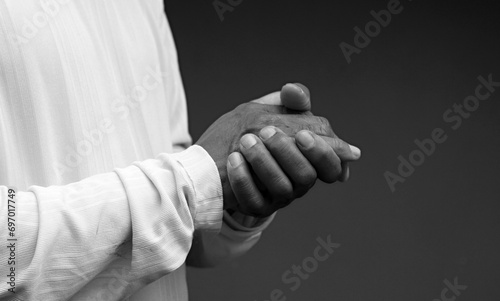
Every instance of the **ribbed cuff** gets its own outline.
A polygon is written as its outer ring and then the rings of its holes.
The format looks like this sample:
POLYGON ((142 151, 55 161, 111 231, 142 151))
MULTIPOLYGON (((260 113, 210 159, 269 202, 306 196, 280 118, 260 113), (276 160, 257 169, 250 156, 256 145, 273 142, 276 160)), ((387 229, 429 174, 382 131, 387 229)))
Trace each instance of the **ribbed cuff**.
POLYGON ((200 229, 206 231, 218 233, 221 230, 223 210, 223 192, 218 169, 214 161, 202 146, 194 145, 179 153, 171 154, 172 158, 181 164, 191 180, 195 193, 195 199, 188 205, 192 214, 195 226, 195 229, 200 229))

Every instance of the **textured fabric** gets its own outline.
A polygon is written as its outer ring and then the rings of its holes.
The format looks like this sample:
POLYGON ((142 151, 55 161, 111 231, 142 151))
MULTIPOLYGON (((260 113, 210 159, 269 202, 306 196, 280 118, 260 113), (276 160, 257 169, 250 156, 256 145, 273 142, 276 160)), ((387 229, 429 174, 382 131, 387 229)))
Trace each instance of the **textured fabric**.
MULTIPOLYGON (((117 300, 182 266, 191 247, 194 229, 216 231, 220 229, 222 208, 221 191, 215 164, 201 147, 193 146, 182 153, 170 155, 162 154, 156 159, 150 159, 116 171, 92 176, 81 181, 63 186, 38 187, 33 185, 25 192, 19 191, 14 199, 18 205, 16 236, 19 237, 16 268, 20 272, 16 284, 18 294, 28 300, 68 300, 72 295, 74 300, 117 300), (196 162, 214 165, 200 169, 196 162), (183 155, 190 157, 188 162, 182 160, 183 155)), ((2 263, 7 262, 8 252, 1 250, 2 263)), ((7 212, 7 202, 2 201, 2 212, 7 212)), ((0 192, 2 196, 7 196, 7 190, 3 186, 0 192)), ((2 291, 6 291, 6 284, 2 283, 2 291)), ((2 238, 5 242, 7 238, 3 231, 2 238)), ((3 217, 1 222, 8 223, 3 217)))
MULTIPOLYGON (((155 300, 182 301, 188 299, 185 275, 185 261, 201 266, 209 266, 242 254, 254 245, 271 219, 256 228, 238 228, 228 215, 222 213, 222 193, 217 168, 205 149, 192 145, 188 131, 186 104, 173 40, 161 0, 0 0, 0 207, 1 241, 7 240, 7 187, 16 187, 16 285, 17 297, 23 300, 121 300, 132 294, 131 300, 151 301, 155 300)), ((0 299, 12 297, 3 271, 0 286, 0 299)), ((0 268, 6 266, 8 251, 4 247, 0 249, 0 268)))

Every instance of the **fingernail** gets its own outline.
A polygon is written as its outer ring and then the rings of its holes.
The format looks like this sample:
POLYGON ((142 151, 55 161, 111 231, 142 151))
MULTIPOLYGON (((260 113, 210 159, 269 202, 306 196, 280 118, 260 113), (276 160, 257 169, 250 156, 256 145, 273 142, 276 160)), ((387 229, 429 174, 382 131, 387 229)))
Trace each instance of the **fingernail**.
POLYGON ((288 83, 284 86, 287 86, 291 88, 296 90, 298 92, 303 94, 304 93, 303 89, 299 86, 293 83, 288 83))
POLYGON ((242 146, 246 149, 248 149, 255 145, 257 142, 256 138, 252 135, 250 134, 246 134, 248 135, 243 136, 240 141, 242 146))
POLYGON ((231 154, 230 155, 228 159, 230 166, 234 168, 239 166, 243 161, 241 154, 240 154, 236 152, 231 154))
POLYGON ((351 151, 355 157, 359 159, 361 156, 361 151, 358 147, 351 145, 349 145, 351 151))
POLYGON ((259 134, 262 139, 266 140, 270 138, 275 135, 276 131, 274 128, 275 127, 266 127, 260 131, 260 134, 259 134))
POLYGON ((307 131, 302 131, 298 133, 296 138, 298 143, 304 148, 307 149, 311 148, 314 145, 315 141, 311 134, 307 131))

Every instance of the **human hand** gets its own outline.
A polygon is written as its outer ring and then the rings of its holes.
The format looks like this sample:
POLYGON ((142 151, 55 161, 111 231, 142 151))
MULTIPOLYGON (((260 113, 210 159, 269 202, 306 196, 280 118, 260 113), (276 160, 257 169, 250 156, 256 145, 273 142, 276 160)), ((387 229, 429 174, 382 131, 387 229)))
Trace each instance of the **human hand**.
MULTIPOLYGON (((272 105, 282 106, 290 110, 292 114, 295 110, 306 115, 313 115, 311 111, 311 98, 309 89, 305 85, 298 83, 286 84, 280 92, 276 92, 269 95, 253 101, 258 103, 272 105)), ((349 153, 342 152, 338 154, 343 163, 341 163, 342 169, 342 174, 338 180, 342 182, 347 181, 349 177, 349 161, 352 161, 349 153)), ((336 142, 343 142, 333 139, 329 139, 329 137, 321 136, 333 148, 338 148, 339 152, 344 149, 333 144, 336 142)), ((354 147, 350 150, 360 154, 360 150, 356 147, 354 147)), ((329 126, 332 134, 332 138, 338 138, 338 137, 329 126)), ((325 123, 329 124, 328 120, 325 119, 325 123)), ((319 178, 323 180, 320 173, 319 178)), ((326 179, 325 182, 329 182, 326 179)))
MULTIPOLYGON (((250 133, 255 135, 263 128, 269 125, 273 125, 284 134, 290 137, 294 137, 298 132, 305 129, 311 132, 322 136, 322 139, 327 139, 330 145, 337 148, 336 152, 341 160, 357 160, 357 155, 353 153, 348 144, 335 137, 326 119, 314 116, 308 112, 300 112, 286 108, 282 106, 264 104, 267 103, 276 103, 279 92, 268 95, 251 103, 246 103, 239 106, 234 110, 224 115, 213 124, 209 128, 196 143, 204 148, 213 158, 218 168, 224 193, 224 209, 236 209, 239 205, 234 195, 227 177, 227 159, 229 154, 239 149, 240 138, 246 134, 250 133), (295 113, 292 115, 286 115, 291 113, 295 113)), ((255 215, 263 215, 257 212, 254 212, 255 215)))
MULTIPOLYGON (((304 195, 314 184, 317 178, 327 183, 332 183, 338 180, 346 180, 349 176, 348 161, 355 160, 360 157, 360 150, 349 145, 336 137, 321 137, 306 130, 298 132, 294 138, 288 136, 278 128, 270 126, 261 130, 258 137, 252 134, 248 134, 242 137, 240 151, 243 155, 237 152, 231 154, 227 164, 229 181, 238 203, 236 211, 247 215, 268 216, 275 211, 288 205, 295 199, 304 195)), ((279 97, 275 93, 273 98, 268 98, 258 101, 264 104, 282 105, 290 109, 299 110, 308 115, 312 115, 309 111, 311 106, 309 89, 300 84, 288 84, 283 87, 279 97)))

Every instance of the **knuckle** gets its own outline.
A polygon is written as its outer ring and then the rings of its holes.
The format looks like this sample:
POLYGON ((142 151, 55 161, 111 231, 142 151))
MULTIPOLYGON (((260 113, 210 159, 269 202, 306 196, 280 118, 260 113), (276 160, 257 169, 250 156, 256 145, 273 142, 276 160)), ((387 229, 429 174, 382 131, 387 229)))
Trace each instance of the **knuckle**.
POLYGON ((331 125, 328 119, 324 117, 321 116, 317 116, 318 122, 318 132, 317 134, 326 136, 330 136, 333 132, 331 125))
POLYGON ((242 208, 244 213, 249 215, 258 216, 264 215, 267 211, 267 207, 264 202, 253 200, 247 200, 242 203, 239 204, 242 208))
POLYGON ((230 174, 229 178, 230 184, 232 188, 237 194, 238 195, 247 195, 248 193, 251 189, 251 184, 250 186, 249 180, 244 174, 236 173, 234 174, 230 174))
POLYGON ((239 204, 240 211, 245 214, 258 217, 266 217, 272 214, 276 210, 273 205, 269 200, 271 198, 264 196, 257 195, 253 195, 248 197, 243 200, 238 200, 239 204))
POLYGON ((334 138, 333 141, 333 145, 334 149, 336 149, 341 150, 345 148, 345 146, 340 139, 336 138, 334 138))
POLYGON ((232 189, 235 193, 238 192, 245 191, 246 186, 244 177, 238 173, 234 173, 233 171, 229 171, 228 174, 228 179, 232 189))
POLYGON ((263 127, 267 125, 269 120, 269 116, 264 114, 256 114, 255 119, 255 126, 258 127, 263 127))
POLYGON ((336 154, 337 154, 340 156, 345 156, 345 155, 350 153, 351 152, 348 144, 338 138, 334 138, 336 139, 333 139, 333 146, 332 146, 336 154))
POLYGON ((328 119, 322 116, 318 116, 319 119, 322 124, 326 126, 330 126, 330 123, 328 119))
POLYGON ((290 149, 290 145, 293 143, 292 138, 288 137, 286 134, 280 133, 278 132, 265 143, 266 145, 273 154, 276 153, 282 154, 283 153, 288 153, 290 149))
POLYGON ((278 115, 272 114, 268 112, 258 112, 254 118, 255 118, 255 127, 258 128, 262 128, 274 124, 280 119, 278 115))
POLYGON ((254 199, 258 199, 258 195, 255 193, 253 184, 251 178, 243 174, 234 175, 229 177, 230 184, 234 194, 239 201, 244 202, 251 201, 254 199))
POLYGON ((302 168, 302 170, 294 180, 295 184, 299 187, 308 189, 314 185, 317 178, 317 174, 316 171, 312 168, 302 168))
POLYGON ((263 152, 260 148, 256 147, 246 151, 248 152, 246 153, 245 154, 245 158, 250 165, 251 165, 254 170, 266 170, 267 154, 263 152))
POLYGON ((294 192, 293 187, 290 182, 286 179, 281 177, 275 181, 275 197, 285 203, 289 203, 290 202, 294 199, 294 192))
POLYGON ((325 164, 325 163, 329 164, 340 163, 338 157, 337 157, 332 149, 328 147, 319 147, 316 151, 315 158, 316 156, 316 162, 319 162, 319 164, 325 164))

